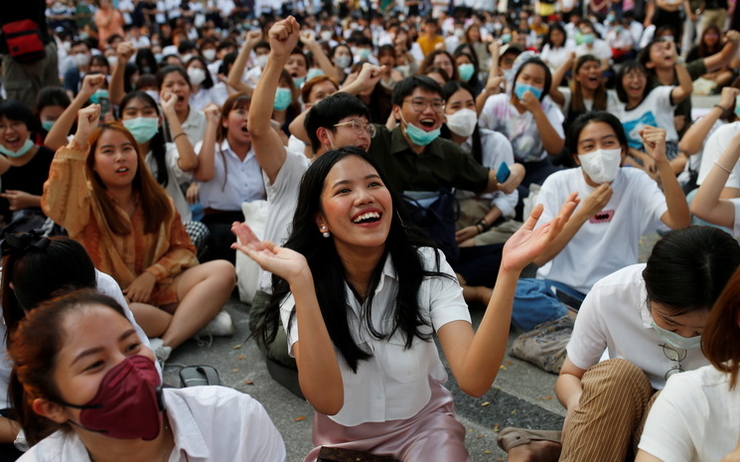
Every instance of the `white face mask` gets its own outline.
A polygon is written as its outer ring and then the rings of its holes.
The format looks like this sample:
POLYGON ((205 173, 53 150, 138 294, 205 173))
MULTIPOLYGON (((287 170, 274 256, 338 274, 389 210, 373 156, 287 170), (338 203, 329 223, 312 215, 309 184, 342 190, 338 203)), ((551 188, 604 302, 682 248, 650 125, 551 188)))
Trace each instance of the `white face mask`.
POLYGON ((118 61, 118 60, 117 56, 113 55, 107 57, 107 60, 111 68, 115 67, 118 61))
POLYGON ((457 135, 467 137, 471 136, 475 129, 477 124, 477 113, 473 110, 465 108, 460 110, 453 114, 446 115, 446 124, 450 131, 457 135))
POLYGON ((75 54, 74 58, 78 67, 82 67, 86 66, 90 63, 91 59, 91 55, 84 53, 77 53, 79 54, 75 54))
POLYGON ((214 49, 207 49, 202 51, 203 57, 208 61, 212 61, 215 59, 216 55, 216 50, 214 49))
POLYGON ((268 55, 259 55, 254 59, 255 64, 261 68, 264 68, 267 63, 268 59, 268 55))
POLYGON ((206 78, 206 74, 205 70, 196 67, 192 67, 187 69, 187 73, 189 77, 191 84, 200 85, 206 78))
POLYGON ((321 40, 325 42, 329 42, 331 40, 332 36, 332 32, 330 31, 322 31, 320 34, 321 40))
POLYGON ((181 58, 183 63, 187 64, 187 62, 194 56, 191 54, 184 54, 186 55, 182 55, 181 58))
POLYGON ((584 155, 578 155, 583 171, 587 174, 592 181, 598 184, 612 182, 615 178, 620 168, 622 149, 619 148, 615 149, 600 149, 584 155))

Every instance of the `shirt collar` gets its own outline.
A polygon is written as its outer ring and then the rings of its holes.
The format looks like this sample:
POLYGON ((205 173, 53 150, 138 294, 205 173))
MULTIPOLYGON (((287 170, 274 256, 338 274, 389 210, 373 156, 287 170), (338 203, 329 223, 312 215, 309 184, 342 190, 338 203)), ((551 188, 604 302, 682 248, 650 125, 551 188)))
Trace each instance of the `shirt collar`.
POLYGON ((174 393, 167 393, 165 389, 166 394, 165 399, 166 409, 170 416, 169 422, 171 426, 175 440, 175 446, 173 450, 177 452, 185 451, 189 458, 210 459, 211 455, 206 442, 193 414, 190 409, 181 397, 174 393))
MULTIPOLYGON (((400 125, 399 125, 391 131, 391 154, 396 154, 408 150, 412 152, 409 143, 403 135, 402 130, 400 125)), ((442 149, 438 138, 431 142, 421 154, 428 154, 435 155, 443 159, 442 149)))

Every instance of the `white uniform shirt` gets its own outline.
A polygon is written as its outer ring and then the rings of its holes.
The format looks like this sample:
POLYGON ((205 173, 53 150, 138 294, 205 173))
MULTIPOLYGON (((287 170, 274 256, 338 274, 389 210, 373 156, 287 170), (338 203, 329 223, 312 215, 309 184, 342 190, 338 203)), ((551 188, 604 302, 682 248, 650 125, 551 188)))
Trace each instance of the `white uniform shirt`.
POLYGON ((639 444, 639 448, 666 462, 718 462, 735 449, 740 429, 740 386, 730 392, 729 385, 729 374, 722 372, 710 365, 696 370, 672 376, 650 410, 639 444))
MULTIPOLYGON (((623 358, 633 363, 645 373, 654 389, 662 389, 665 385, 665 375, 673 368, 677 366, 677 362, 670 359, 664 354, 662 345, 666 343, 651 326, 651 317, 647 305, 647 294, 642 276, 646 264, 635 264, 622 269, 598 281, 587 295, 579 311, 570 340, 567 346, 567 356, 576 367, 586 370, 598 363, 606 349, 610 359, 623 358)), ((699 348, 692 350, 686 350, 686 358, 680 362, 684 370, 693 370, 708 364, 708 360, 703 355, 699 348)), ((675 460, 668 458, 666 462, 675 460)))
MULTIPOLYGON (((215 173, 214 178, 206 182, 199 182, 199 188, 200 202, 204 208, 211 208, 222 211, 241 211, 241 203, 265 199, 266 195, 260 167, 252 147, 243 161, 233 152, 227 140, 224 140, 221 144, 216 146, 214 155, 215 173)), ((198 143, 195 148, 196 152, 200 151, 202 143, 198 143)))
MULTIPOLYGON (((481 140, 481 149, 482 165, 497 172, 502 162, 506 163, 509 167, 514 164, 514 160, 512 148, 510 143, 503 134, 495 131, 483 128, 479 128, 481 140)), ((492 206, 498 207, 502 214, 502 216, 506 216, 513 212, 518 200, 519 193, 515 189, 512 193, 506 194, 500 191, 497 191, 480 195, 481 198, 491 199, 492 206)), ((476 197, 477 195, 470 191, 457 190, 456 197, 460 199, 476 197)), ((469 153, 472 151, 472 135, 460 146, 469 153)))
MULTIPOLYGON (((248 395, 226 387, 216 386, 200 386, 180 389, 164 388, 164 401, 169 421, 175 436, 175 445, 167 461, 172 462, 201 461, 282 462, 286 459, 285 443, 261 404, 248 395)), ((18 461, 27 462, 87 462, 91 460, 86 448, 74 432, 64 432, 59 430, 33 447, 18 461)))
POLYGON ((735 216, 733 230, 733 236, 740 239, 740 198, 734 198, 730 200, 735 208, 735 216))
MULTIPOLYGON (((265 226, 264 239, 282 245, 288 237, 292 229, 292 223, 298 200, 299 186, 302 178, 310 163, 309 159, 301 153, 286 150, 286 158, 275 179, 274 183, 270 184, 268 177, 263 173, 263 177, 269 206, 265 226)), ((259 273, 259 289, 272 294, 272 273, 267 272, 260 268, 259 273)))
MULTIPOLYGON (((620 169, 612 185, 613 195, 600 213, 585 222, 559 254, 536 271, 539 279, 551 279, 565 284, 583 293, 587 293, 595 282, 613 272, 638 261, 639 239, 642 235, 655 230, 661 225, 660 217, 668 210, 665 197, 655 182, 644 171, 626 167, 620 169)), ((582 201, 596 189, 586 184, 581 167, 554 172, 544 181, 537 200, 544 205, 544 212, 538 221, 538 226, 547 223, 557 214, 571 192, 577 192, 582 201)))
MULTIPOLYGON (((192 220, 192 213, 182 189, 181 185, 192 181, 192 174, 184 172, 179 166, 179 152, 176 147, 175 143, 166 143, 165 163, 167 168, 168 182, 165 188, 168 195, 172 198, 176 208, 183 222, 192 220)), ((155 179, 157 178, 158 168, 151 151, 145 157, 148 167, 155 179)))
POLYGON ((667 130, 666 140, 672 142, 678 142, 678 134, 675 127, 674 114, 676 106, 672 104, 670 94, 675 86, 657 86, 648 95, 637 107, 627 110, 625 105, 621 104, 614 113, 623 125, 630 147, 643 150, 643 144, 640 133, 644 126, 649 125, 667 130))
MULTIPOLYGON (((353 426, 368 422, 378 422, 409 418, 417 414, 431 399, 429 377, 441 383, 447 382, 447 375, 439 357, 437 348, 433 340, 427 342, 415 337, 411 349, 405 349, 403 336, 398 332, 389 340, 378 340, 369 333, 365 323, 361 318, 363 311, 348 285, 344 284, 347 303, 346 310, 350 331, 359 347, 373 355, 369 360, 359 362, 356 374, 351 371, 342 358, 340 353, 336 351, 344 386, 344 405, 339 413, 328 417, 343 426, 353 426)), ((460 320, 470 322, 470 316, 454 273, 441 252, 428 247, 418 249, 425 269, 434 270, 435 253, 440 257, 440 271, 452 277, 425 278, 419 289, 419 302, 424 318, 431 321, 432 327, 422 326, 420 330, 427 333, 437 332, 446 323, 460 320)), ((372 311, 373 325, 382 332, 388 332, 392 321, 390 312, 396 304, 397 280, 393 265, 389 256, 385 262, 382 275, 374 294, 372 311)), ((299 339, 296 319, 287 327, 290 314, 295 305, 293 297, 289 295, 281 306, 282 323, 288 333, 289 352, 293 355, 293 346, 299 339)))
MULTIPOLYGON (((191 106, 186 120, 182 124, 182 128, 188 138, 193 146, 202 140, 204 136, 207 122, 205 115, 202 111, 196 110, 191 106)), ((177 135, 176 133, 171 133, 172 136, 177 135)))
MULTIPOLYGON (((711 134, 707 140, 702 153, 701 163, 697 180, 697 184, 701 185, 706 177, 713 167, 715 162, 719 159, 729 143, 731 139, 740 129, 740 121, 729 123, 721 126, 711 134)), ((731 168, 732 172, 725 183, 725 187, 740 189, 740 161, 733 166, 724 166, 727 168, 731 168)))

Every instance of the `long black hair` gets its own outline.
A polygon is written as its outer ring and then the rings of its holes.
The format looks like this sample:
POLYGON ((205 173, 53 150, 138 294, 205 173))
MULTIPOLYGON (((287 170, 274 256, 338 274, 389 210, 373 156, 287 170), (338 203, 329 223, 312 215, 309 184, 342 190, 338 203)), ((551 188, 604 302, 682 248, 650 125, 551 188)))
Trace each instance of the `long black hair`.
MULTIPOLYGON (((169 180, 166 159, 166 146, 163 128, 164 124, 160 124, 158 131, 150 141, 150 148, 157 167, 156 181, 162 186, 166 188, 169 180)), ((143 91, 133 91, 125 95, 120 104, 121 116, 129 101, 136 99, 143 101, 147 105, 154 107, 158 116, 161 116, 158 105, 150 95, 143 91)))
MULTIPOLYGON (((400 330, 405 338, 405 348, 410 348, 415 337, 431 342, 431 334, 426 332, 432 322, 423 316, 419 305, 418 292, 423 280, 428 277, 451 277, 439 271, 440 265, 438 252, 434 268, 425 268, 417 247, 429 245, 429 241, 413 229, 407 226, 400 199, 390 188, 376 162, 365 152, 355 147, 348 146, 326 152, 313 162, 302 179, 291 234, 284 246, 304 255, 313 274, 320 277, 315 286, 316 293, 324 321, 334 346, 338 349, 350 369, 356 372, 358 363, 373 356, 358 346, 350 331, 347 318, 346 281, 345 269, 332 238, 323 238, 314 219, 321 210, 321 196, 326 178, 336 163, 349 156, 359 157, 373 167, 378 173, 391 194, 393 209, 389 234, 386 239, 385 255, 389 256, 394 267, 398 284, 394 306, 388 315, 394 321, 389 332, 381 332, 372 323, 372 299, 385 263, 385 258, 381 258, 373 273, 367 292, 369 297, 363 302, 363 318, 370 333, 377 339, 388 339, 400 330)), ((273 291, 272 302, 259 329, 266 344, 270 344, 274 341, 279 321, 279 305, 289 293, 288 282, 273 274, 273 291)), ((295 315, 294 307, 289 324, 295 315)))

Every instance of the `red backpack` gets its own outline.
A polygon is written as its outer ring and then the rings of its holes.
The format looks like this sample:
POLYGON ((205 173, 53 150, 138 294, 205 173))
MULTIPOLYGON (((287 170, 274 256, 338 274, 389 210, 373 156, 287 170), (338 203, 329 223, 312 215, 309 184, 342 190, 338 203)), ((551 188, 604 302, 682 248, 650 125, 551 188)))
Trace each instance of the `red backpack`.
POLYGON ((7 44, 10 56, 19 62, 29 62, 38 60, 45 57, 44 45, 37 23, 31 19, 16 20, 2 25, 2 33, 7 44))

